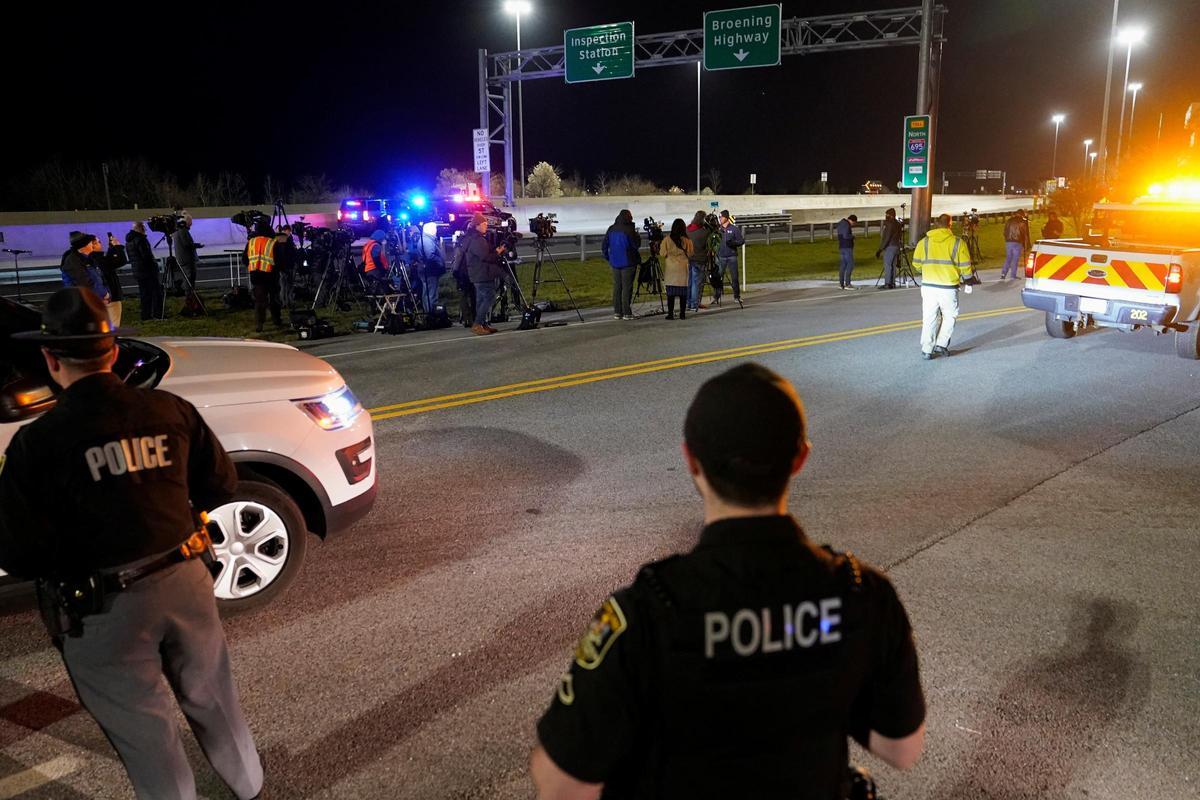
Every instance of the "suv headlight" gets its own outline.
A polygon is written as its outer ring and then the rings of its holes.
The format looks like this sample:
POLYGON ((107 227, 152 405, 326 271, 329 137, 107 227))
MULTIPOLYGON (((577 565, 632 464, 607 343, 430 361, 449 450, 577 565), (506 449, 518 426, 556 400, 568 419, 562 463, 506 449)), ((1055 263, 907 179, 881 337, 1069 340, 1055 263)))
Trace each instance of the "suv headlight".
POLYGON ((363 410, 361 404, 347 385, 338 390, 318 398, 293 401, 302 410, 320 427, 325 430, 337 430, 350 426, 363 410))

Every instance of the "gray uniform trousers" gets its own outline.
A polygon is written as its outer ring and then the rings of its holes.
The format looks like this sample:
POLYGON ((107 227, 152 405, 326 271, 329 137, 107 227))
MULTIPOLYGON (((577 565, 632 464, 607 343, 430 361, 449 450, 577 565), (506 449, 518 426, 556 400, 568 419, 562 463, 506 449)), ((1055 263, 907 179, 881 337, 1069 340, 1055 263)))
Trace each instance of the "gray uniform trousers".
POLYGON ((62 638, 64 661, 82 705, 93 715, 118 753, 139 798, 191 800, 196 797, 195 783, 176 722, 172 693, 212 767, 240 799, 247 800, 262 791, 263 768, 237 698, 226 643, 213 596, 211 575, 199 560, 191 560, 150 575, 109 599, 111 610, 84 618, 82 636, 62 638))

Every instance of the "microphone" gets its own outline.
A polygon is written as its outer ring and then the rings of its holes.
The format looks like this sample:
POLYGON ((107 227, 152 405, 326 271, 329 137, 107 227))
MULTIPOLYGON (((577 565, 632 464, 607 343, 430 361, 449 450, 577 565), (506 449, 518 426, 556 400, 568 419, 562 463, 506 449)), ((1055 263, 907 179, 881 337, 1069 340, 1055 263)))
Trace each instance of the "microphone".
POLYGON ((29 250, 4 248, 3 252, 9 253, 15 255, 26 254, 30 254, 34 251, 29 250))

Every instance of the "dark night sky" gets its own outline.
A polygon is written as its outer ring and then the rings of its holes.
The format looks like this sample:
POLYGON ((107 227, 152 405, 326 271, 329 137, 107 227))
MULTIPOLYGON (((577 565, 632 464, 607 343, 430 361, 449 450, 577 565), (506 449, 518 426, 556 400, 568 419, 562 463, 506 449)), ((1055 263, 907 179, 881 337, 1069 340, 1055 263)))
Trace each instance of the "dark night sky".
MULTIPOLYGON (((142 155, 186 178, 198 170, 239 169, 255 188, 266 171, 278 176, 325 172, 333 181, 368 186, 380 194, 430 184, 441 166, 470 166, 470 129, 478 125, 477 48, 515 49, 515 27, 499 1, 337 4, 335 12, 281 2, 154 5, 172 17, 150 16, 148 6, 94 5, 79 23, 80 46, 70 56, 64 14, 35 23, 6 46, 15 63, 47 65, 17 87, 10 76, 5 99, 8 174, 56 154, 69 161, 142 155), (91 126, 69 109, 94 111, 91 126)), ((1083 164, 1082 138, 1098 138, 1111 0, 942 0, 948 8, 938 169, 1005 169, 1019 183, 1049 173, 1053 110, 1067 113, 1058 153, 1068 175, 1083 164)), ((898 176, 901 118, 915 107, 916 47, 785 57, 781 67, 705 74, 703 169, 720 168, 726 191, 741 191, 756 170, 760 192, 788 192, 827 169, 835 186, 851 187, 870 177, 892 185, 898 176)), ((695 70, 689 65, 642 70, 635 79, 579 87, 552 78, 525 83, 526 165, 546 160, 589 177, 599 171, 641 173, 664 185, 694 186, 695 70)), ((1200 3, 1189 0, 1122 0, 1122 20, 1146 25, 1150 40, 1134 52, 1133 78, 1146 82, 1137 112, 1138 136, 1151 142, 1160 111, 1166 113, 1165 132, 1177 136, 1187 102, 1200 101, 1200 3)), ((533 0, 536 11, 521 26, 525 47, 560 44, 566 27, 633 19, 640 34, 700 27, 703 10, 739 5, 729 0, 688 4, 533 0)), ((784 3, 784 17, 905 6, 911 2, 816 0, 784 3)), ((1124 51, 1117 57, 1111 135, 1114 140, 1124 51)))

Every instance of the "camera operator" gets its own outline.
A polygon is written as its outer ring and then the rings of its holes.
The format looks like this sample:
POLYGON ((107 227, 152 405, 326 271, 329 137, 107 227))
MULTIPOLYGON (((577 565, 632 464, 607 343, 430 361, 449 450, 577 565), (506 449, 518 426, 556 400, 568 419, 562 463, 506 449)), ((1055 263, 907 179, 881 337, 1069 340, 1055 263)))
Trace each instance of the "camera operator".
POLYGON ((111 297, 98 263, 91 257, 103 250, 96 236, 80 231, 73 231, 69 234, 70 248, 63 254, 60 264, 61 277, 64 287, 76 287, 89 289, 108 305, 111 297))
POLYGON ((272 229, 269 222, 261 221, 254 227, 254 236, 248 241, 246 251, 248 263, 247 267, 254 301, 255 332, 263 332, 267 308, 270 308, 273 324, 277 327, 282 327, 279 273, 276 260, 277 246, 276 234, 272 229))
POLYGON ((882 224, 881 228, 879 248, 875 251, 875 257, 879 259, 882 253, 884 263, 884 284, 881 289, 895 289, 895 271, 899 253, 902 245, 902 224, 897 220, 895 208, 888 208, 885 213, 885 219, 882 224))
MULTIPOLYGON (((721 210, 720 215, 721 243, 717 254, 718 264, 722 278, 727 274, 732 287, 735 302, 741 302, 738 263, 738 249, 745 245, 745 238, 740 228, 733 220, 728 210, 721 210)), ((719 289, 715 300, 721 299, 719 289)))
POLYGON ((475 291, 476 307, 475 321, 471 329, 475 335, 489 335, 498 331, 490 325, 490 311, 496 295, 498 281, 504 277, 504 271, 499 259, 507 249, 504 245, 493 248, 486 237, 488 226, 487 219, 480 213, 475 213, 460 245, 464 250, 464 260, 469 277, 475 291))
POLYGON ((702 210, 696 212, 691 223, 686 228, 687 234, 692 246, 692 251, 689 255, 688 293, 688 306, 689 310, 696 312, 707 307, 700 302, 707 277, 706 272, 708 256, 710 252, 709 241, 709 230, 705 223, 706 213, 702 210))
POLYGON ((290 225, 281 225, 276 233, 275 260, 275 270, 278 274, 279 288, 279 300, 282 305, 291 308, 293 301, 293 290, 295 282, 296 265, 299 259, 297 249, 293 239, 292 229, 290 225))
POLYGON ((387 235, 383 229, 375 229, 362 249, 362 275, 366 282, 367 292, 371 294, 391 294, 393 289, 388 275, 390 266, 386 247, 387 235))
POLYGON ((125 249, 110 232, 108 236, 108 250, 103 253, 97 252, 92 254, 91 258, 102 274, 106 285, 110 293, 108 308, 110 318, 114 327, 120 325, 123 303, 123 292, 117 270, 128 263, 125 249))
POLYGON ((626 209, 620 211, 614 222, 607 230, 602 243, 602 254, 609 263, 612 270, 613 302, 614 319, 634 320, 631 303, 637 267, 640 261, 640 235, 635 228, 631 211, 626 209))
POLYGON ((200 246, 194 240, 190 232, 192 221, 190 214, 185 214, 180 217, 178 225, 172 236, 174 251, 177 263, 183 272, 187 276, 190 287, 193 291, 197 290, 196 281, 196 275, 198 260, 198 250, 200 246))
POLYGON ((126 253, 131 265, 138 286, 141 321, 162 317, 163 296, 159 273, 159 266, 145 231, 145 226, 141 219, 133 222, 131 230, 126 234, 126 253))
POLYGON ((442 245, 437 235, 438 226, 436 222, 426 222, 422 228, 421 235, 417 243, 417 255, 421 263, 420 275, 423 285, 422 303, 426 313, 432 312, 439 303, 439 281, 446 271, 446 262, 442 245))

